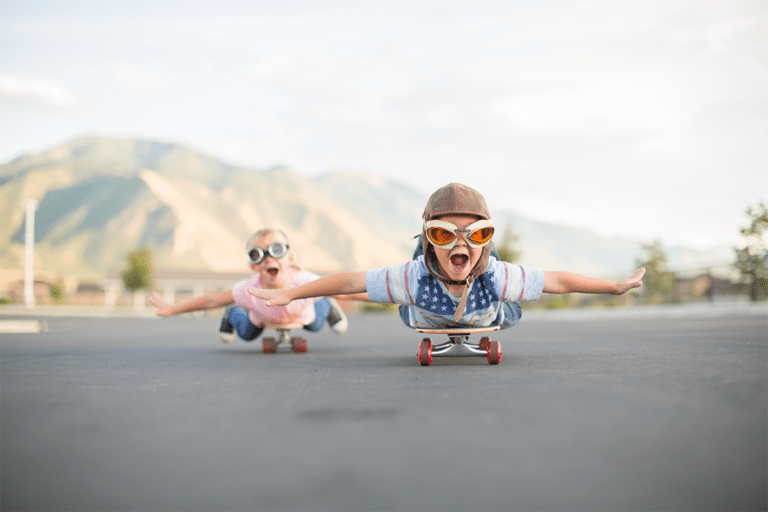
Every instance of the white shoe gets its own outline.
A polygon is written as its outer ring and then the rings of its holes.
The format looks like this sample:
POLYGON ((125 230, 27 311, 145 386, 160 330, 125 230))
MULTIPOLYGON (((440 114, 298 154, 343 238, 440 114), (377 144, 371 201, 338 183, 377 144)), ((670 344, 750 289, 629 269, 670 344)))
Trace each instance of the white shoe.
POLYGON ((344 333, 348 328, 348 321, 346 316, 341 308, 335 299, 331 297, 327 297, 332 306, 331 310, 326 319, 332 330, 338 334, 344 333))

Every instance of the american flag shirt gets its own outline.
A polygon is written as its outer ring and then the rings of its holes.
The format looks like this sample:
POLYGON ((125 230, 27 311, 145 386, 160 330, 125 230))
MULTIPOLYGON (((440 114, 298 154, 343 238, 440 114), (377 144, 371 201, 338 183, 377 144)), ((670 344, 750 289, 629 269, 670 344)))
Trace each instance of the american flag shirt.
POLYGON ((544 272, 540 269, 512 264, 490 257, 488 269, 471 284, 464 313, 458 324, 453 318, 460 299, 454 296, 446 289, 445 284, 431 276, 425 265, 423 254, 415 260, 379 269, 369 270, 366 274, 367 293, 371 301, 398 304, 409 306, 409 325, 413 327, 434 328, 463 326, 480 327, 495 325, 503 301, 531 301, 540 298, 544 283, 544 272))

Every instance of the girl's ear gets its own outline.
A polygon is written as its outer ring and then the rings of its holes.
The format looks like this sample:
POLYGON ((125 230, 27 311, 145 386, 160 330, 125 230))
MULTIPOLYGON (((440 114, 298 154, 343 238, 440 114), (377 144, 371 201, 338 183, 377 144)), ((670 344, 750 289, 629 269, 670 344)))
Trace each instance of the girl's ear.
POLYGON ((289 248, 289 251, 286 257, 288 259, 288 263, 293 270, 298 271, 302 271, 302 268, 296 263, 296 259, 294 253, 289 248))

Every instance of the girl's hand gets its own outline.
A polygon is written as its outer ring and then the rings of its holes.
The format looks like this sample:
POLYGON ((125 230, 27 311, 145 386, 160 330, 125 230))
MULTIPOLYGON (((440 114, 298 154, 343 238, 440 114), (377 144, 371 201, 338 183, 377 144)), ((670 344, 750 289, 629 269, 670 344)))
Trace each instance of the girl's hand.
POLYGON ((641 268, 636 271, 630 278, 616 282, 618 286, 615 295, 621 295, 634 288, 642 286, 642 278, 646 272, 646 268, 641 268))
POLYGON ((169 309, 173 306, 164 301, 157 292, 152 292, 148 300, 152 304, 158 308, 156 315, 165 317, 169 317, 173 315, 172 311, 169 309))
POLYGON ((267 306, 286 306, 293 300, 287 293, 288 289, 268 289, 248 288, 248 293, 255 297, 264 300, 267 306))

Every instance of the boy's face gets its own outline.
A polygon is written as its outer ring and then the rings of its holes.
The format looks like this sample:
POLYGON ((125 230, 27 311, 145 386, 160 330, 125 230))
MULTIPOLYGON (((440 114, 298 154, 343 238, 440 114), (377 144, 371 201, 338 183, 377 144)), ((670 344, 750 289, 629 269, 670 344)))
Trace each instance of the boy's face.
POLYGON ((271 256, 267 251, 270 244, 277 242, 288 243, 279 233, 269 233, 260 237, 252 239, 249 243, 248 250, 258 247, 265 251, 264 259, 258 264, 249 264, 252 271, 260 274, 264 287, 272 289, 289 287, 290 283, 289 279, 294 258, 293 252, 289 249, 283 258, 276 259, 271 256))
MULTIPOLYGON (((469 246, 465 240, 463 234, 460 234, 455 246, 449 250, 443 249, 433 245, 439 268, 441 274, 455 281, 463 281, 468 278, 472 270, 481 258, 483 248, 474 248, 469 246)), ((479 217, 471 216, 444 215, 436 218, 455 225, 458 229, 464 229, 471 224, 477 221, 479 217)))

